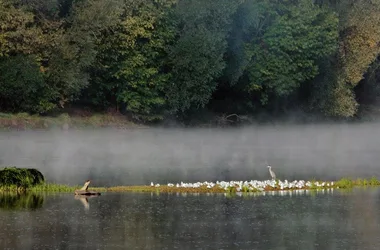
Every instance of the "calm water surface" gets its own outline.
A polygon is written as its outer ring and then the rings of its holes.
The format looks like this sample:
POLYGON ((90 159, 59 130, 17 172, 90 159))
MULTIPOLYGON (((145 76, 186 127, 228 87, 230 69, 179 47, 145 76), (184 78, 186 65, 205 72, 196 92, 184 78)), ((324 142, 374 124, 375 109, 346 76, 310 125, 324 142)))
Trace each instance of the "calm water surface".
POLYGON ((0 194, 0 249, 7 249, 380 249, 380 189, 356 189, 344 192, 339 191, 302 194, 294 193, 268 193, 264 195, 247 196, 216 194, 159 194, 106 193, 101 196, 86 200, 77 199, 71 194, 38 194, 22 196, 0 194))

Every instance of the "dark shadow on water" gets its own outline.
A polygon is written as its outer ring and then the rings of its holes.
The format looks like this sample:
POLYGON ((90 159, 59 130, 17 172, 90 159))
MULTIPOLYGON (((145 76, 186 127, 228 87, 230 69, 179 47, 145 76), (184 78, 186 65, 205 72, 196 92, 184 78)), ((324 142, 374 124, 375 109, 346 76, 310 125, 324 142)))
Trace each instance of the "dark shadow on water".
POLYGON ((33 193, 28 193, 6 192, 0 192, 0 209, 5 210, 36 210, 42 208, 42 207, 44 203, 44 198, 41 194, 33 193))

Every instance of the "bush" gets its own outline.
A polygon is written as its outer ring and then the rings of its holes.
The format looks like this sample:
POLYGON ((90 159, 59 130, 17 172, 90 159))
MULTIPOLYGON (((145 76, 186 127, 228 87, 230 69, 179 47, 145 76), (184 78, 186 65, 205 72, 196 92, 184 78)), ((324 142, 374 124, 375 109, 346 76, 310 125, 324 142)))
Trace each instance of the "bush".
POLYGON ((352 180, 347 178, 342 178, 342 179, 336 182, 335 185, 340 188, 350 188, 354 186, 354 184, 352 180))
POLYGON ((373 186, 375 186, 380 185, 380 181, 375 177, 374 176, 369 180, 369 184, 373 186))
POLYGON ((44 183, 44 177, 41 172, 36 169, 30 168, 21 168, 11 167, 7 167, 1 170, 0 171, 0 188, 6 189, 17 188, 21 188, 25 189, 36 185, 44 183))

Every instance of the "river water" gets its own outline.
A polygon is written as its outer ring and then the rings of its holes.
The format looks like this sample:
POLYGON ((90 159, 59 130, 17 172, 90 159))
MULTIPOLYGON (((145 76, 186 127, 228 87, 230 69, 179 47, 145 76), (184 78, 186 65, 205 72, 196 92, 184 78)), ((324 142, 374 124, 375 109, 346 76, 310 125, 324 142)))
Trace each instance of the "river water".
POLYGON ((356 189, 349 191, 338 190, 319 192, 278 192, 250 195, 202 194, 162 194, 140 193, 105 193, 98 197, 87 199, 81 199, 71 194, 30 194, 26 195, 0 194, 0 249, 7 249, 356 249, 380 249, 380 189, 356 189))

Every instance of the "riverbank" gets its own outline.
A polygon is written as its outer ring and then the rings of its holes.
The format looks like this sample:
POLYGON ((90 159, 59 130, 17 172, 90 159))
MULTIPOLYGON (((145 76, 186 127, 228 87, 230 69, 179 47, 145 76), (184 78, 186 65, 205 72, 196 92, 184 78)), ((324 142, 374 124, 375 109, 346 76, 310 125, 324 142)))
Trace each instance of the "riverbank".
MULTIPOLYGON (((260 181, 256 180, 246 181, 224 181, 218 182, 174 183, 163 184, 151 183, 150 185, 130 186, 98 187, 90 187, 89 190, 100 192, 149 192, 172 193, 238 193, 236 192, 250 193, 270 191, 314 190, 335 189, 349 189, 355 187, 371 187, 380 186, 380 181, 375 177, 368 179, 355 179, 343 178, 337 181, 318 181, 314 180, 310 181, 298 180, 293 181, 271 180, 260 181)), ((74 192, 75 190, 80 188, 80 186, 72 186, 50 183, 45 183, 25 189, 24 191, 45 192, 74 192)), ((0 188, 0 191, 20 191, 16 186, 9 186, 0 188)))
POLYGON ((368 179, 358 179, 354 180, 346 178, 343 178, 337 181, 317 181, 313 180, 311 181, 297 180, 293 181, 271 180, 260 181, 256 180, 246 181, 233 181, 225 182, 227 181, 216 182, 178 183, 174 184, 170 183, 163 185, 156 183, 151 183, 151 185, 141 186, 120 186, 107 188, 107 191, 114 192, 151 192, 174 193, 230 193, 243 192, 247 193, 252 192, 278 191, 295 190, 319 190, 336 188, 337 189, 347 189, 355 187, 374 186, 380 186, 380 181, 375 177, 368 179))
POLYGON ((98 128, 115 128, 119 129, 146 128, 153 126, 178 127, 227 127, 243 125, 260 124, 319 124, 344 123, 380 122, 380 109, 370 106, 363 105, 360 110, 357 116, 350 119, 337 119, 324 117, 317 114, 312 114, 299 111, 290 112, 275 116, 265 113, 261 113, 249 115, 208 113, 205 115, 195 115, 189 117, 184 121, 173 120, 168 118, 156 123, 145 123, 132 120, 118 112, 93 113, 94 112, 77 109, 68 110, 58 114, 46 116, 36 115, 31 115, 27 113, 19 113, 15 114, 7 113, 0 113, 0 130, 42 130, 59 129, 64 130, 75 129, 98 128))
POLYGON ((5 113, 0 113, 0 130, 39 130, 60 129, 64 130, 90 128, 114 128, 123 129, 145 127, 141 124, 137 124, 127 119, 127 117, 120 114, 110 113, 106 113, 82 115, 69 114, 65 113, 55 116, 48 116, 30 115, 26 113, 11 114, 5 113))

